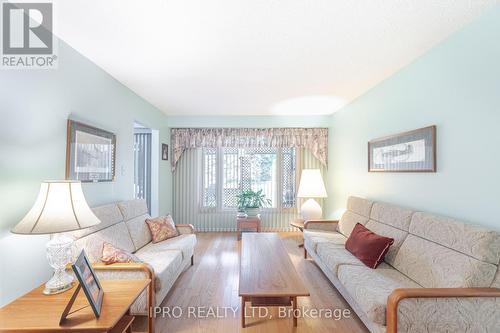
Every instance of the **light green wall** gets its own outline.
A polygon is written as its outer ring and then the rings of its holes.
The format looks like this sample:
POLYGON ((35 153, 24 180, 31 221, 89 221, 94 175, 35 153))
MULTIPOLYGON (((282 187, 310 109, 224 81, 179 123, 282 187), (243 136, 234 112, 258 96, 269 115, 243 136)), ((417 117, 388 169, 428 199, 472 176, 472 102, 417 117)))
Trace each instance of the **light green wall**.
POLYGON ((500 229, 500 218, 498 211, 500 196, 500 56, 500 5, 423 56, 334 115, 331 120, 331 133, 328 214, 337 218, 345 204, 348 195, 357 195, 468 220, 474 223, 500 229), (438 173, 367 173, 367 142, 371 139, 434 124, 437 125, 437 161, 438 173))
MULTIPOLYGON (((137 121, 160 130, 160 142, 168 142, 167 117, 61 41, 59 45, 59 68, 55 70, 5 70, 0 73, 0 260, 0 306, 37 285, 49 277, 50 271, 45 256, 44 243, 48 240, 47 236, 12 235, 9 231, 31 207, 39 191, 40 181, 48 179, 65 179, 66 119, 70 117, 113 132, 117 135, 116 181, 111 183, 84 184, 84 192, 89 203, 95 205, 133 198, 133 122, 137 121)), ((170 212, 170 175, 168 162, 160 162, 159 187, 160 213, 170 212)))

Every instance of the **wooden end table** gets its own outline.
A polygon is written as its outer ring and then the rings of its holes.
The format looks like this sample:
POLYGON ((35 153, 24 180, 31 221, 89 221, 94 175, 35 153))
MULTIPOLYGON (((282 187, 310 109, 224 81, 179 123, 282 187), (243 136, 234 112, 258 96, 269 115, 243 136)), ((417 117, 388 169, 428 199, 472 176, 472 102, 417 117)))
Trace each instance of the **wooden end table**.
POLYGON ((242 218, 238 217, 237 218, 237 230, 238 234, 237 239, 241 241, 242 230, 245 229, 251 229, 256 231, 257 232, 261 232, 261 223, 260 214, 256 216, 250 216, 242 218))
MULTIPOLYGON (((82 333, 99 332, 116 333, 131 332, 131 325, 135 317, 129 314, 130 307, 141 294, 150 284, 149 278, 139 280, 100 280, 104 293, 100 317, 96 318, 82 290, 79 293, 72 308, 72 312, 60 326, 59 322, 61 315, 72 295, 75 287, 63 293, 48 296, 43 294, 44 284, 22 296, 0 309, 0 332, 77 332, 82 333)), ((152 333, 152 328, 148 327, 148 332, 152 333)))
MULTIPOLYGON (((296 228, 303 232, 304 228, 304 222, 306 222, 302 219, 296 219, 290 223, 291 226, 296 228)), ((304 246, 303 242, 302 244, 299 244, 298 247, 300 248, 304 246)))

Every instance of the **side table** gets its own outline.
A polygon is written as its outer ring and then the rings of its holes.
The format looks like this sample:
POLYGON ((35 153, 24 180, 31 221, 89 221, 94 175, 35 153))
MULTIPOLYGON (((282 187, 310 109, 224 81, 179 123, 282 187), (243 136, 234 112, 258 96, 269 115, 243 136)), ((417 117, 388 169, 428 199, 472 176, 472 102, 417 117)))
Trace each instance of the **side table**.
MULTIPOLYGON (((290 223, 291 226, 296 228, 303 232, 304 226, 304 220, 302 219, 297 219, 291 222, 290 223)), ((299 244, 298 247, 300 248, 304 246, 303 242, 302 244, 299 244)))
MULTIPOLYGON (((0 332, 27 332, 31 333, 42 332, 70 332, 89 333, 99 332, 116 333, 131 332, 131 325, 135 317, 129 314, 129 309, 134 302, 150 284, 149 278, 142 280, 100 280, 104 293, 100 317, 96 318, 82 290, 78 295, 70 314, 65 321, 60 325, 59 321, 62 313, 73 293, 75 287, 63 293, 48 296, 43 294, 44 284, 22 296, 0 309, 0 332)), ((148 332, 152 333, 152 327, 148 327, 148 332)))
POLYGON ((260 214, 256 216, 250 216, 243 218, 241 218, 237 217, 237 231, 238 235, 236 239, 241 240, 241 238, 242 230, 247 229, 251 229, 256 231, 257 232, 261 232, 261 223, 260 214))

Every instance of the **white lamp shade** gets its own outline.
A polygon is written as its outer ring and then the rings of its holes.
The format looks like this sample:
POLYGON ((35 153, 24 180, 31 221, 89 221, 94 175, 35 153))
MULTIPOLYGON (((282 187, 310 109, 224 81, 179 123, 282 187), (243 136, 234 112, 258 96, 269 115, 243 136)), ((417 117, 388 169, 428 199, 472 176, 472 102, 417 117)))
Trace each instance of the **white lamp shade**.
POLYGON ((43 182, 38 196, 32 208, 22 220, 14 228, 11 232, 19 234, 45 234, 58 233, 77 230, 93 226, 101 222, 91 210, 86 201, 79 181, 56 181, 52 182, 43 182))
POLYGON ((327 194, 325 186, 319 169, 305 169, 302 171, 297 197, 302 198, 326 198, 327 194))

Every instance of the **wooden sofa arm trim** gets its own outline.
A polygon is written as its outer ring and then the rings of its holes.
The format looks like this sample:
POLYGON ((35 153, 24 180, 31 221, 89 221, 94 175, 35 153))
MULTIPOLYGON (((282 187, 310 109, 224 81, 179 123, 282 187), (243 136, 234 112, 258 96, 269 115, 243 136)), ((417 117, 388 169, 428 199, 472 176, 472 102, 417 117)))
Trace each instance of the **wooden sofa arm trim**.
POLYGON ((195 233, 195 229, 193 225, 191 224, 177 224, 174 226, 179 227, 186 227, 191 229, 191 233, 195 234, 193 233, 195 233))
POLYGON ((107 265, 102 263, 96 263, 91 266, 96 270, 116 270, 135 271, 139 270, 144 272, 147 274, 150 281, 150 285, 148 289, 148 305, 149 309, 147 309, 148 315, 148 332, 150 333, 154 332, 154 318, 151 313, 151 309, 155 306, 155 276, 154 272, 152 268, 149 264, 145 263, 116 263, 107 265))
POLYGON ((397 288, 388 296, 386 317, 387 323, 386 333, 397 333, 397 310, 399 302, 407 298, 442 298, 465 297, 500 297, 500 289, 496 288, 397 288))
POLYGON ((309 223, 310 224, 338 224, 339 221, 337 220, 308 220, 304 222, 304 229, 307 229, 309 223))

